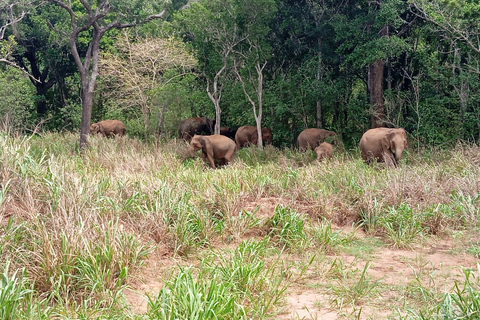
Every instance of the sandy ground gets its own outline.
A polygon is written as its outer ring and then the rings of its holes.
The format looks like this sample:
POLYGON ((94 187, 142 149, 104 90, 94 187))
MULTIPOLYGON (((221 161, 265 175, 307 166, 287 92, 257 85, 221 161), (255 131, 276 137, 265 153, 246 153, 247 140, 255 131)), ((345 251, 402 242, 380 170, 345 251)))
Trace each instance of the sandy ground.
MULTIPOLYGON (((463 280, 462 267, 469 268, 476 268, 476 264, 480 261, 471 255, 462 252, 451 238, 435 237, 434 241, 417 245, 408 249, 398 249, 387 246, 376 247, 375 252, 366 254, 365 259, 342 253, 338 255, 326 255, 323 263, 313 264, 309 267, 307 276, 301 281, 293 283, 286 292, 285 303, 281 313, 275 318, 282 320, 315 319, 385 319, 393 314, 393 308, 404 304, 402 292, 409 284, 419 281, 426 286, 434 286, 437 291, 442 292, 451 291, 455 280, 463 280), (367 274, 369 281, 376 281, 382 289, 376 294, 359 302, 354 306, 339 306, 332 294, 328 289, 328 285, 334 285, 336 281, 325 277, 325 273, 335 259, 341 260, 346 268, 359 274, 369 262, 367 274)), ((130 288, 123 292, 133 312, 140 314, 147 312, 147 294, 154 298, 163 286, 161 280, 163 274, 165 276, 178 265, 187 263, 180 259, 175 259, 171 255, 165 254, 165 250, 160 250, 151 256, 142 269, 139 277, 130 282, 130 288)), ((268 199, 261 202, 261 207, 255 214, 260 218, 267 218, 272 215, 275 206, 268 199)), ((357 236, 366 237, 360 229, 357 236)), ((348 228, 336 226, 338 230, 344 228, 347 233, 348 228)), ((247 209, 251 209, 254 205, 249 205, 247 209)))

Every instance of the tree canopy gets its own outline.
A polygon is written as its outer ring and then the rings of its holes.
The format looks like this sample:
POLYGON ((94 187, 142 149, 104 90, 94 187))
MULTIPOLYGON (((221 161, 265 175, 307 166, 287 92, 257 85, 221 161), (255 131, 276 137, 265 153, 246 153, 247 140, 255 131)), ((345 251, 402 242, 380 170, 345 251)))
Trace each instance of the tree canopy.
POLYGON ((446 1, 402 0, 363 1, 289 0, 209 0, 160 2, 148 0, 122 1, 50 0, 40 4, 18 1, 3 9, 2 55, 34 76, 30 83, 34 90, 20 91, 36 108, 28 107, 32 121, 46 121, 45 128, 77 130, 86 138, 90 119, 119 118, 132 128, 131 132, 143 138, 175 135, 175 127, 185 117, 205 116, 217 118, 217 131, 221 126, 238 127, 245 124, 270 127, 274 134, 274 145, 292 147, 299 132, 308 127, 320 127, 338 132, 347 146, 356 146, 362 133, 376 124, 405 128, 417 146, 451 145, 460 140, 478 143, 480 136, 479 80, 480 66, 478 3, 467 0, 446 1), (139 83, 132 72, 138 72, 126 50, 127 45, 137 53, 156 48, 143 56, 148 59, 155 50, 169 52, 158 45, 167 42, 182 44, 182 51, 170 52, 168 67, 151 66, 141 75, 148 85, 139 83), (126 108, 127 100, 139 102, 135 108, 126 108), (128 92, 137 92, 140 96, 125 98, 128 92), (14 13, 18 19, 7 19, 7 12, 14 13), (126 34, 118 31, 125 28, 131 29, 126 34))

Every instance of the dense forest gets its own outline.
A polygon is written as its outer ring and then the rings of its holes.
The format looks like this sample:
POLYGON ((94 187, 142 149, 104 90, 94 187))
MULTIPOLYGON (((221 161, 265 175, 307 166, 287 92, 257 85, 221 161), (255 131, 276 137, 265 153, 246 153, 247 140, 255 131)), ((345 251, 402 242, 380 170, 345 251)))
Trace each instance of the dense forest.
POLYGON ((200 116, 217 117, 217 123, 231 127, 259 123, 272 129, 276 147, 292 147, 299 132, 312 126, 339 132, 348 148, 356 146, 362 133, 369 128, 378 126, 403 127, 409 134, 410 145, 416 147, 449 146, 460 140, 477 144, 480 138, 480 86, 479 3, 472 0, 356 0, 202 0, 198 1, 104 0, 56 0, 34 1, 11 0, 2 4, 0 15, 1 58, 0 113, 3 126, 15 131, 27 133, 35 130, 87 132, 90 122, 107 119, 120 119, 126 124, 129 135, 148 140, 174 137, 179 123, 183 118, 200 116))

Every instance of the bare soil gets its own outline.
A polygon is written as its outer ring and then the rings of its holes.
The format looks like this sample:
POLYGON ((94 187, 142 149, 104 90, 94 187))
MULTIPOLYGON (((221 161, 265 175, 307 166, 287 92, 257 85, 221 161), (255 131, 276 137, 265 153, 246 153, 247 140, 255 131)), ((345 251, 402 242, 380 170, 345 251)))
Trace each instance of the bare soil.
MULTIPOLYGON (((313 319, 385 319, 397 312, 402 313, 406 305, 415 310, 417 306, 414 301, 406 301, 406 289, 418 284, 440 294, 452 290, 455 281, 462 281, 463 277, 462 268, 475 268, 480 261, 472 255, 467 253, 461 243, 451 237, 438 235, 407 249, 397 249, 382 243, 374 248, 374 252, 349 254, 344 252, 331 255, 323 255, 321 261, 312 263, 304 277, 290 286, 285 296, 284 305, 275 319, 284 320, 313 319), (332 275, 330 269, 336 258, 343 266, 358 277, 368 262, 367 276, 370 282, 376 283, 375 291, 354 304, 339 305, 341 298, 332 293, 331 287, 342 282, 341 276, 332 275)), ((176 266, 195 263, 174 257, 161 248, 155 254, 151 254, 149 259, 140 272, 140 276, 131 281, 129 289, 123 291, 133 312, 141 314, 147 311, 147 294, 154 298, 163 286, 162 279, 167 279, 176 266)), ((256 217, 266 220, 273 215, 276 204, 292 205, 289 201, 271 198, 263 198, 248 203, 244 203, 240 206, 251 212, 256 208, 256 217)), ((351 227, 343 225, 332 225, 335 229, 349 232, 351 227)), ((361 239, 369 238, 360 229, 356 235, 361 239)))

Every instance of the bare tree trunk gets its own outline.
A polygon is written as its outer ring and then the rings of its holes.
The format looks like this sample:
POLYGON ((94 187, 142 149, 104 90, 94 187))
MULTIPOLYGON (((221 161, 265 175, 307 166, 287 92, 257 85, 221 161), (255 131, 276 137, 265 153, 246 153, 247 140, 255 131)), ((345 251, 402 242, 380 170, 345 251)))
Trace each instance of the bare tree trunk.
MULTIPOLYGON (((319 83, 321 79, 322 81, 322 74, 321 70, 322 66, 322 55, 320 50, 321 46, 321 39, 319 38, 317 39, 318 49, 318 63, 316 77, 319 83)), ((316 104, 316 126, 317 128, 321 128, 323 127, 322 118, 322 104, 320 99, 317 99, 316 104)), ((317 23, 317 28, 318 26, 318 21, 317 23)))
POLYGON ((88 138, 91 119, 95 82, 98 76, 99 46, 101 38, 104 32, 100 32, 95 26, 94 28, 92 40, 87 51, 86 57, 82 63, 78 54, 76 46, 76 36, 70 38, 70 44, 80 75, 82 90, 82 116, 80 128, 80 138, 79 145, 81 150, 88 145, 88 138))
MULTIPOLYGON (((385 119, 384 92, 384 88, 383 84, 384 80, 384 73, 385 61, 380 59, 369 66, 368 75, 368 85, 370 100, 370 104, 374 107, 374 111, 371 117, 371 128, 381 127, 385 125, 385 119)), ((388 36, 388 26, 384 25, 381 30, 379 34, 381 37, 388 36)))
POLYGON ((465 137, 465 132, 464 128, 465 120, 465 115, 469 98, 469 87, 468 82, 462 75, 463 71, 461 65, 462 56, 459 48, 454 48, 454 58, 455 56, 452 73, 454 78, 456 78, 458 74, 460 77, 460 83, 459 87, 454 81, 454 88, 459 98, 460 106, 460 119, 462 126, 460 136, 463 140, 465 137))
POLYGON ((86 87, 82 82, 82 115, 80 129, 80 149, 82 149, 88 145, 88 137, 91 118, 92 109, 93 101, 93 90, 91 91, 88 90, 88 83, 86 87))
POLYGON ((219 76, 224 69, 222 67, 222 70, 214 77, 213 82, 213 93, 210 89, 210 82, 208 78, 207 79, 207 93, 209 97, 213 103, 215 108, 215 121, 216 119, 214 130, 214 134, 220 134, 221 118, 221 112, 222 112, 220 107, 221 93, 223 86, 218 87, 218 79, 217 75, 219 76))
POLYGON ((224 85, 222 82, 219 86, 219 80, 223 73, 227 69, 228 63, 228 57, 230 54, 232 49, 229 49, 223 52, 223 65, 221 69, 216 73, 213 79, 213 92, 210 87, 210 82, 207 76, 207 86, 206 90, 209 97, 213 103, 215 108, 215 121, 216 119, 214 130, 214 134, 220 134, 221 118, 221 114, 222 112, 220 106, 220 102, 224 85))
POLYGON ((263 148, 262 129, 263 105, 263 71, 266 65, 266 60, 262 65, 257 61, 255 66, 255 70, 257 74, 256 81, 252 79, 253 77, 250 78, 250 81, 255 90, 257 98, 257 103, 253 100, 251 96, 246 89, 245 82, 242 76, 239 72, 235 63, 234 64, 234 71, 242 86, 245 95, 251 104, 252 106, 256 124, 258 137, 257 142, 257 146, 261 149, 263 148), (256 111, 258 106, 258 112, 256 111))

